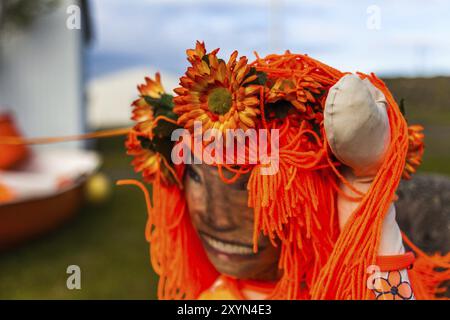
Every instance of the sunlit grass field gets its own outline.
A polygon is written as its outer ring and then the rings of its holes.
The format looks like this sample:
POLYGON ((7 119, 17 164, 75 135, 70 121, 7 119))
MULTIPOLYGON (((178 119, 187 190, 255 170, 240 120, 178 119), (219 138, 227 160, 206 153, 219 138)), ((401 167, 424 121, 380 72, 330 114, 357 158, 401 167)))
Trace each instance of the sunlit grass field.
MULTIPOLYGON (((157 279, 150 266, 149 259, 149 249, 144 237, 146 214, 144 199, 140 191, 132 187, 123 187, 113 187, 113 196, 108 203, 96 207, 85 205, 76 218, 58 230, 33 242, 8 252, 0 254, 0 299, 155 299, 157 279), (81 290, 67 290, 66 285, 66 267, 73 264, 79 265, 81 269, 81 290)), ((421 123, 425 125, 427 137, 426 141, 427 149, 421 171, 434 172, 450 175, 450 98, 450 78, 442 78, 430 79, 390 79, 386 82, 392 90, 397 100, 404 98, 407 118, 410 123, 421 123)), ((129 164, 130 158, 125 155, 123 147, 123 137, 99 141, 95 147, 103 157, 104 162, 102 170, 114 181, 119 179, 136 177, 129 164)))

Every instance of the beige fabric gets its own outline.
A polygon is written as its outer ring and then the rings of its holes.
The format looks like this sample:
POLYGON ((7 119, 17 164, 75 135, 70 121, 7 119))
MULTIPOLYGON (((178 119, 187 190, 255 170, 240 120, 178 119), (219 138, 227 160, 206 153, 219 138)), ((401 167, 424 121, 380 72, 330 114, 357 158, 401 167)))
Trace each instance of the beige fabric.
MULTIPOLYGON (((381 238, 379 248, 379 255, 395 255, 402 254, 405 252, 400 230, 395 219, 396 215, 395 205, 392 204, 383 222, 381 238)), ((350 201, 346 198, 342 196, 338 196, 338 200, 339 224, 342 231, 344 226, 354 211, 359 205, 359 201, 350 201)), ((357 177, 350 168, 346 168, 343 173, 352 186, 361 192, 367 192, 373 180, 373 177, 357 177)), ((348 186, 342 184, 341 187, 345 192, 345 193, 354 197, 359 196, 351 190, 348 186)))
MULTIPOLYGON (((387 104, 383 93, 373 86, 369 80, 361 80, 357 75, 347 75, 342 78, 330 89, 325 106, 324 122, 326 134, 332 150, 335 155, 341 162, 349 167, 343 170, 344 175, 354 188, 362 192, 367 192, 383 160, 390 141, 390 128, 386 110, 387 104)), ((392 204, 383 224, 379 255, 390 255, 403 254, 404 250, 400 230, 395 219, 395 206, 392 204)), ((341 230, 359 204, 359 201, 351 201, 342 196, 338 196, 338 203, 339 221, 341 230)), ((346 186, 342 185, 342 189, 348 194, 354 197, 358 196, 346 186)))
POLYGON ((361 80, 357 75, 345 75, 330 90, 326 102, 324 120, 325 129, 330 146, 336 157, 343 163, 352 168, 357 176, 372 176, 376 174, 378 168, 382 161, 390 140, 389 123, 386 110, 387 104, 383 93, 373 86, 369 80, 361 80))

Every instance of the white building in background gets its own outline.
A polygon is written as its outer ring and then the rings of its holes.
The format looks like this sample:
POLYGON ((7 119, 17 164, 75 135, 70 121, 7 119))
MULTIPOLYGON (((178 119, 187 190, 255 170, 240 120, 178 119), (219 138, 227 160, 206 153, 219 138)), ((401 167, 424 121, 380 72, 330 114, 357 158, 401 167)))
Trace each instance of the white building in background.
MULTIPOLYGON (((16 31, 0 38, 0 111, 8 110, 12 112, 21 131, 27 136, 34 137, 78 134, 86 131, 87 125, 85 85, 85 51, 90 39, 91 31, 87 8, 87 0, 60 0, 57 8, 36 18, 30 27, 16 31), (72 5, 76 5, 81 8, 81 29, 69 29, 66 23, 71 13, 66 10, 72 5)), ((63 146, 81 147, 84 142, 73 142, 63 146)))
MULTIPOLYGON (((145 76, 154 78, 156 68, 135 67, 108 74, 91 80, 88 85, 88 123, 89 127, 94 129, 118 127, 133 125, 130 119, 132 110, 131 104, 138 96, 137 85, 145 83, 145 76)), ((167 72, 161 70, 161 81, 166 92, 173 93, 173 89, 178 86, 179 79, 167 72)))

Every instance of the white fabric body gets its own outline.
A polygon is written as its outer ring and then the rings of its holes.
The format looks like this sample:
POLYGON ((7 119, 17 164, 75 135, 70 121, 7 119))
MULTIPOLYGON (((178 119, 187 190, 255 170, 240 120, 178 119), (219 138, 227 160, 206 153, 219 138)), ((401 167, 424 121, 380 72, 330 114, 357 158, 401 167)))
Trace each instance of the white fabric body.
MULTIPOLYGON (((358 190, 364 193, 368 190, 383 160, 390 141, 390 127, 386 109, 387 103, 383 93, 372 85, 368 79, 362 80, 357 76, 351 74, 343 77, 331 88, 327 97, 325 107, 324 122, 326 134, 332 151, 339 160, 348 167, 342 171, 347 180, 358 190)), ((404 249, 400 230, 395 219, 395 207, 392 203, 383 225, 379 250, 379 255, 395 255, 404 253, 404 249)), ((341 230, 348 219, 360 203, 356 201, 350 201, 340 195, 338 202, 339 221, 341 230)), ((346 186, 342 184, 342 189, 349 195, 356 197, 357 195, 346 186)))
MULTIPOLYGON (((372 85, 368 79, 362 80, 357 76, 352 74, 342 77, 330 90, 325 104, 324 121, 325 131, 331 148, 335 156, 347 167, 343 171, 343 175, 355 189, 363 193, 367 192, 383 160, 390 143, 390 130, 389 121, 386 109, 388 105, 382 92, 372 85)), ((378 250, 378 256, 400 255, 405 252, 400 229, 396 221, 395 205, 392 203, 382 225, 381 238, 378 250)), ((360 203, 359 201, 352 201, 342 196, 338 196, 338 205, 339 222, 341 230, 360 203)), ((341 184, 342 191, 353 197, 359 196, 345 184, 341 184)), ((409 282, 407 270, 399 270, 403 280, 409 282)), ((388 279, 388 272, 378 272, 378 276, 388 279)), ((378 295, 376 299, 384 297, 382 295, 378 295)), ((415 299, 413 295, 411 299, 415 299)))

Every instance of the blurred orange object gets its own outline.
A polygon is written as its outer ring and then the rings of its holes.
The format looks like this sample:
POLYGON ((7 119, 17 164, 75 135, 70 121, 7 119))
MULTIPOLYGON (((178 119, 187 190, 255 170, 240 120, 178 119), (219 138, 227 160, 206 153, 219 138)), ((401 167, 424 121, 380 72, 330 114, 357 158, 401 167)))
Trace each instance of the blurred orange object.
POLYGON ((0 252, 14 247, 24 242, 35 238, 59 227, 65 222, 69 220, 75 216, 78 210, 83 203, 83 193, 84 179, 70 188, 44 198, 29 199, 24 201, 16 201, 8 202, 0 206, 0 252))
MULTIPOLYGON (((30 152, 29 148, 24 145, 9 145, 1 144, 0 140, 0 170, 4 169, 8 169, 14 166, 27 158, 30 152)), ((12 116, 8 113, 0 114, 0 136, 7 137, 21 137, 20 133, 16 127, 12 116)))
POLYGON ((6 202, 10 201, 14 199, 14 195, 12 191, 4 185, 0 183, 0 204, 4 202, 6 202))
POLYGON ((100 164, 100 158, 95 152, 83 150, 72 150, 56 149, 54 150, 37 150, 16 170, 0 170, 0 187, 5 186, 2 192, 0 188, 0 197, 6 196, 0 200, 0 252, 4 251, 45 234, 57 228, 76 215, 85 198, 85 186, 90 177, 97 171, 100 164), (10 199, 8 193, 13 197, 10 199))

